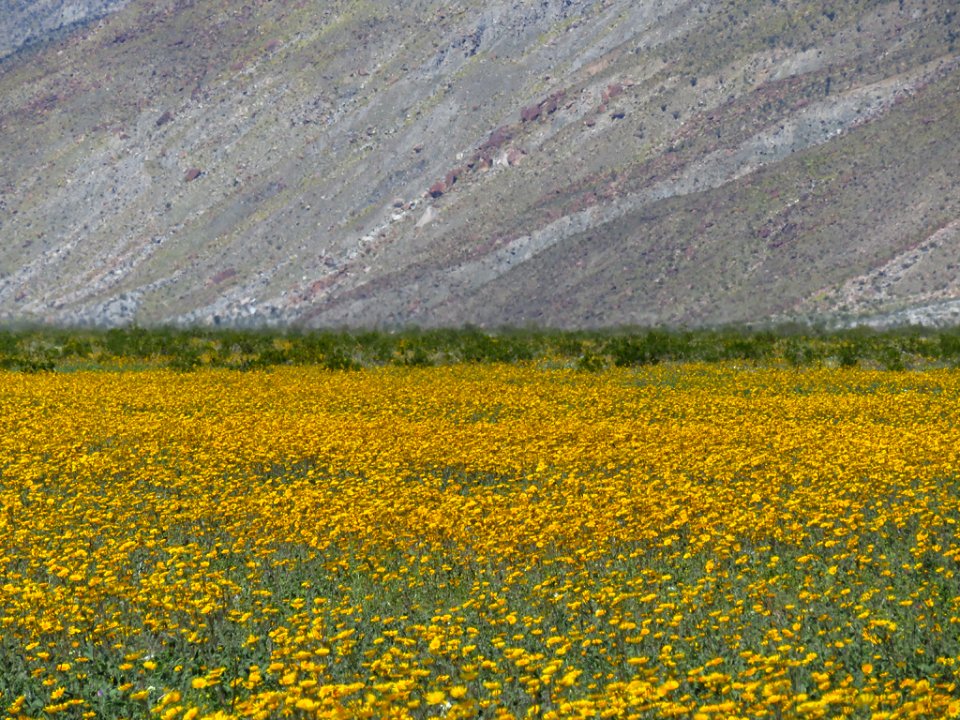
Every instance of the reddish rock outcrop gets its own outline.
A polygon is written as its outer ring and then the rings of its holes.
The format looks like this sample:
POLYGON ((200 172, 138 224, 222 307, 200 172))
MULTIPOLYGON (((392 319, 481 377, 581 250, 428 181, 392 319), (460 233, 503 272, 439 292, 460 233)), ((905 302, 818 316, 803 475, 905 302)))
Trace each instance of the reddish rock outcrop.
POLYGON ((209 285, 217 285, 237 275, 237 269, 230 267, 218 272, 211 277, 208 282, 209 285))
POLYGON ((538 119, 541 114, 541 106, 538 104, 525 107, 521 111, 521 121, 525 123, 532 122, 538 119))
POLYGON ((480 151, 491 151, 499 148, 511 140, 513 136, 513 130, 508 126, 501 126, 494 130, 486 141, 480 147, 480 151))
POLYGON ((535 105, 527 106, 521 110, 521 122, 526 123, 535 121, 543 116, 553 114, 558 108, 560 103, 566 95, 565 91, 558 91, 544 99, 535 105))
POLYGON ((493 159, 496 151, 509 142, 514 136, 514 128, 510 126, 501 126, 494 130, 483 144, 481 144, 468 164, 469 167, 482 170, 493 165, 493 159))
POLYGON ((451 188, 458 180, 461 177, 465 174, 466 170, 464 167, 458 167, 449 171, 445 177, 444 182, 447 188, 451 188))
POLYGON ((544 100, 541 104, 541 109, 544 114, 553 114, 558 108, 560 100, 564 97, 565 93, 561 92, 552 95, 544 100))
POLYGON ((623 85, 619 83, 612 83, 606 87, 602 94, 602 101, 605 103, 614 98, 622 94, 624 90, 623 85))
POLYGON ((194 167, 188 170, 185 175, 183 179, 187 182, 191 182, 196 179, 202 175, 202 170, 198 168, 194 167))
POLYGON ((438 181, 430 187, 428 191, 430 196, 435 199, 440 197, 447 191, 447 187, 444 181, 438 181))

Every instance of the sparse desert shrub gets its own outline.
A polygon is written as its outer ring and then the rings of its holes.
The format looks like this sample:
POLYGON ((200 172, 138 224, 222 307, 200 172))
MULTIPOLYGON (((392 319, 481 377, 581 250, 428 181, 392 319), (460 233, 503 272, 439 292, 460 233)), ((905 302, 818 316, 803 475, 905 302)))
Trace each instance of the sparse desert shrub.
POLYGON ((614 364, 619 367, 654 364, 673 358, 678 342, 670 333, 660 330, 650 330, 646 334, 615 337, 608 341, 605 350, 612 358, 614 364))
POLYGON ((704 330, 628 329, 613 331, 570 331, 501 329, 491 333, 477 328, 421 330, 416 327, 394 332, 306 331, 287 333, 258 331, 156 328, 132 328, 108 330, 21 330, 0 332, 0 358, 5 368, 70 369, 77 366, 110 365, 132 360, 140 367, 166 365, 185 371, 202 365, 246 370, 280 365, 322 365, 336 368, 376 366, 390 364, 423 366, 456 363, 515 363, 541 360, 560 361, 575 365, 594 364, 594 356, 618 367, 636 367, 666 362, 697 361, 705 362, 744 361, 755 363, 786 363, 796 367, 817 364, 829 359, 846 368, 861 364, 889 369, 906 369, 932 364, 960 365, 960 332, 953 330, 934 333, 916 328, 881 332, 866 330, 836 332, 790 327, 759 332, 743 329, 704 330))
POLYGON ((941 332, 937 338, 937 344, 936 353, 939 358, 952 364, 956 364, 960 363, 960 332, 955 331, 953 332, 941 332))
POLYGON ((837 361, 840 367, 847 368, 856 367, 861 356, 860 348, 855 343, 847 341, 838 345, 835 351, 837 361))

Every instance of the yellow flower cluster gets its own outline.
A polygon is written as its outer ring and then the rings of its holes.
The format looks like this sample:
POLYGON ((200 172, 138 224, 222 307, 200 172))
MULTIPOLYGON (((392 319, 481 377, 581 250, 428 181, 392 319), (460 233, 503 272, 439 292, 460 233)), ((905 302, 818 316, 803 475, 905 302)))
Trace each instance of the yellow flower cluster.
POLYGON ((911 373, 686 365, 587 373, 531 366, 463 366, 336 373, 305 367, 245 373, 215 370, 0 375, 0 709, 8 717, 303 718, 577 718, 960 717, 960 479, 960 375, 948 370, 911 373))

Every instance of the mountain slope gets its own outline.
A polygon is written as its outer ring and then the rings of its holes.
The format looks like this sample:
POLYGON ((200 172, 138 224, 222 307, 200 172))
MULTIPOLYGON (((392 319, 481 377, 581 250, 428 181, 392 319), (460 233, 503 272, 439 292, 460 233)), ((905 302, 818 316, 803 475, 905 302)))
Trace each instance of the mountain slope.
POLYGON ((99 18, 123 6, 129 0, 5 0, 4 8, 0 15, 0 60, 26 45, 47 40, 60 32, 99 18))
POLYGON ((566 326, 672 323, 699 324, 811 317, 951 322, 960 305, 956 265, 960 256, 960 149, 954 138, 960 126, 960 21, 953 2, 681 1, 360 2, 133 0, 125 8, 64 38, 20 51, 0 65, 0 318, 43 322, 358 325, 536 324, 566 326))

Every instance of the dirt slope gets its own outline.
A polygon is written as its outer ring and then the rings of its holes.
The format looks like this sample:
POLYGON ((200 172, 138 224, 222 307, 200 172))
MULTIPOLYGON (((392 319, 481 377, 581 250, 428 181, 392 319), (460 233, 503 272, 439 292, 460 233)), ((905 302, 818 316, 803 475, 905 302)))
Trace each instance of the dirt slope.
POLYGON ((64 36, 19 50, 0 64, 0 319, 59 323, 387 325, 528 324, 579 326, 670 323, 691 325, 817 317, 840 322, 955 322, 960 316, 960 142, 960 15, 953 0, 874 2, 731 0, 724 2, 562 0, 365 2, 132 0, 120 10, 64 36))
POLYGON ((0 59, 1 59, 32 43, 48 41, 60 33, 68 31, 84 23, 98 19, 126 4, 130 0, 4 0, 3 8, 0 12, 0 59))

